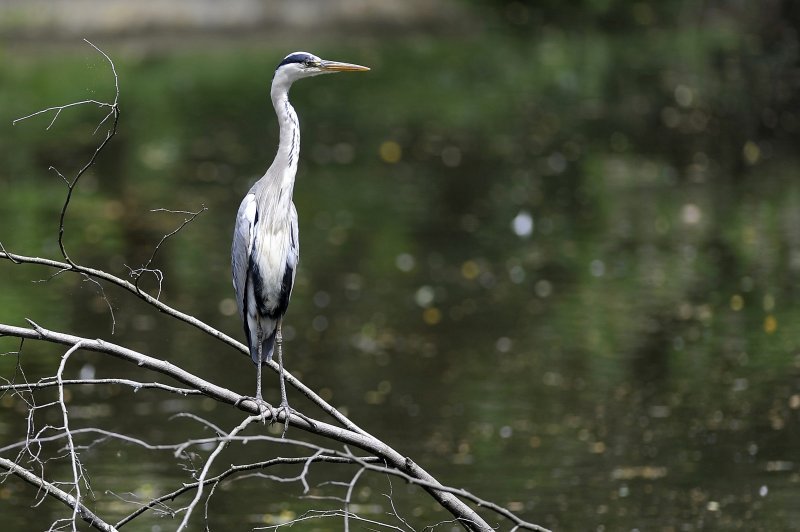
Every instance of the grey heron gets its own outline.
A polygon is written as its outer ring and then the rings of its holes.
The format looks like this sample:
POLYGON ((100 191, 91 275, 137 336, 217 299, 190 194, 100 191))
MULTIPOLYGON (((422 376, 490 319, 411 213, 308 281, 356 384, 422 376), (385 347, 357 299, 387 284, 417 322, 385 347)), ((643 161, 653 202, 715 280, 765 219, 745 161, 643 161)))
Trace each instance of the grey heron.
POLYGON ((235 224, 231 254, 232 275, 237 305, 252 359, 257 368, 256 402, 259 410, 266 404, 262 398, 261 385, 262 366, 272 359, 273 351, 277 350, 280 375, 281 410, 285 411, 287 427, 290 410, 286 395, 282 354, 281 322, 289 303, 299 258, 299 237, 297 213, 292 198, 299 156, 300 134, 298 118, 288 98, 289 90, 293 82, 303 78, 329 73, 367 71, 367 67, 353 64, 325 60, 306 52, 295 52, 286 56, 276 68, 271 87, 271 98, 278 120, 280 130, 277 154, 264 176, 254 183, 240 204, 235 224))

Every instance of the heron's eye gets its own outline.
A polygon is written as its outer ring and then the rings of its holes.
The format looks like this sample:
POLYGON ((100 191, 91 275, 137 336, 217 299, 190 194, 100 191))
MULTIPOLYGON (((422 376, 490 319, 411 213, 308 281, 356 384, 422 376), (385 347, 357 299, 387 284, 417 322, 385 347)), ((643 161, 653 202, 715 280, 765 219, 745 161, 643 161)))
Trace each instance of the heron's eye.
POLYGON ((307 68, 316 66, 316 65, 315 61, 314 61, 310 59, 304 61, 304 66, 307 68))

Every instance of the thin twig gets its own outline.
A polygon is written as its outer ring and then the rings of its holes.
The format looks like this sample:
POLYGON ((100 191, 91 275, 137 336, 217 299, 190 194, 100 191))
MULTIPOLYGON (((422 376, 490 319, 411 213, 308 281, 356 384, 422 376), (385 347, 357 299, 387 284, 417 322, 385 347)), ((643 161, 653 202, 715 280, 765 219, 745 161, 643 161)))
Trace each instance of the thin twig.
POLYGON ((52 127, 62 111, 69 108, 85 105, 92 104, 102 108, 107 107, 113 107, 113 104, 108 104, 110 103, 91 99, 87 99, 62 105, 49 107, 29 114, 27 115, 13 120, 11 125, 16 125, 17 123, 34 117, 43 114, 53 111, 55 111, 55 115, 48 125, 45 129, 48 130, 52 127))
MULTIPOLYGON (((23 349, 25 339, 21 337, 17 350, 1 354, 4 356, 14 355, 16 358, 14 369, 14 374, 12 375, 10 380, 4 378, 2 379, 13 385, 20 375, 22 379, 27 385, 27 380, 21 362, 21 356, 23 349)), ((0 388, 0 400, 4 397, 7 390, 3 388, 0 388)), ((24 401, 25 399, 20 393, 20 396, 24 401)))
POLYGON ((174 214, 183 214, 187 216, 177 228, 170 232, 164 235, 156 245, 150 257, 143 266, 135 270, 129 268, 131 277, 135 279, 134 285, 137 291, 142 292, 139 283, 144 273, 152 273, 156 278, 158 282, 158 289, 155 299, 160 299, 162 289, 163 277, 163 273, 158 269, 154 269, 150 267, 155 259, 156 255, 165 241, 179 232, 187 225, 196 219, 199 215, 207 210, 206 205, 201 205, 201 209, 195 212, 189 211, 172 210, 163 208, 151 209, 151 212, 166 212, 174 214))
POLYGON ((15 264, 21 264, 23 263, 19 261, 14 258, 8 253, 2 243, 1 241, 0 243, 0 251, 4 256, 10 260, 15 264))
POLYGON ((276 530, 283 527, 291 527, 296 524, 308 520, 329 518, 342 516, 346 514, 349 518, 355 520, 371 525, 378 526, 401 532, 405 532, 404 530, 394 525, 362 517, 356 514, 350 512, 346 513, 342 510, 310 510, 298 518, 282 523, 265 527, 257 527, 253 530, 276 530))
POLYGON ((113 335, 115 332, 116 321, 113 308, 109 300, 101 283, 100 283, 89 275, 83 274, 84 280, 86 282, 90 282, 96 285, 104 302, 105 302, 110 314, 112 323, 111 328, 111 334, 113 335))

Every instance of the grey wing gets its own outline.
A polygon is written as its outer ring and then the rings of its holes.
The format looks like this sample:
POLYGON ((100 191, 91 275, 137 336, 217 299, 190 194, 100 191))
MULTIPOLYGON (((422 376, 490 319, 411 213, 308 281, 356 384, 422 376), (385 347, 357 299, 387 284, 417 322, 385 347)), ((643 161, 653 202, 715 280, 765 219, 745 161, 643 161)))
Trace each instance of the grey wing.
POLYGON ((234 230, 231 254, 231 261, 232 275, 237 307, 240 317, 244 320, 244 303, 250 256, 253 246, 257 216, 255 194, 247 194, 240 204, 237 214, 234 230))
POLYGON ((290 211, 291 241, 287 259, 287 263, 292 270, 292 286, 294 285, 294 281, 296 274, 297 266, 299 262, 299 228, 297 211, 293 202, 292 201, 290 211))

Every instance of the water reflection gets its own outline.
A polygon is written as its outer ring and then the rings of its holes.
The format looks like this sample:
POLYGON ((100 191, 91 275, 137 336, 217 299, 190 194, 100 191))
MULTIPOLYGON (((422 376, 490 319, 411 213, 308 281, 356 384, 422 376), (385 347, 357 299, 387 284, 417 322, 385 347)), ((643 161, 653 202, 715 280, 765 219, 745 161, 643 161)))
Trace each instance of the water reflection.
MULTIPOLYGON (((371 81, 338 79, 316 90, 298 85, 293 96, 304 127, 304 148, 296 192, 303 242, 301 266, 286 328, 288 366, 326 399, 455 486, 465 486, 546 526, 563 529, 747 527, 789 528, 796 519, 798 422, 797 273, 800 266, 800 188, 794 179, 799 165, 786 148, 792 113, 737 85, 750 67, 740 53, 702 42, 701 52, 725 54, 715 69, 654 54, 667 43, 659 39, 634 47, 595 35, 576 45, 557 35, 535 42, 498 40, 495 44, 385 49, 371 81), (494 59, 500 48, 505 58, 536 59, 537 69, 510 68, 494 59), (745 125, 756 115, 771 132, 765 139, 745 125), (408 74, 426 70, 441 73, 426 79, 408 74)), ((271 158, 276 136, 265 93, 270 71, 263 51, 237 50, 213 55, 133 59, 120 55, 125 113, 120 136, 76 197, 67 236, 79 259, 122 275, 146 262, 158 240, 182 219, 153 209, 207 210, 158 253, 164 299, 239 337, 227 271, 230 231, 238 199, 271 158)), ((48 164, 74 165, 90 146, 88 111, 65 116, 52 134, 28 126, 7 131, 10 187, 1 213, 3 244, 13 250, 55 256, 53 225, 63 191, 45 171, 48 164)), ((250 385, 250 364, 197 334, 112 291, 117 341, 174 361, 237 391, 250 385)), ((40 285, 27 282, 47 274, 2 264, 5 280, 0 317, 13 324, 28 316, 91 337, 110 335, 110 315, 101 294, 75 277, 59 277, 40 285)), ((210 404, 109 387, 105 395, 75 391, 71 415, 156 441, 175 441, 198 430, 190 421, 154 425, 153 416, 198 409, 213 422, 231 425, 230 413, 210 404)), ((96 492, 164 493, 185 479, 179 467, 122 444, 91 456, 96 492)), ((254 502, 269 500, 270 520, 299 514, 310 505, 299 490, 255 482, 232 497, 220 491, 212 524, 221 527, 234 516, 264 524, 254 502)), ((19 81, 16 114, 63 99, 43 78, 81 68, 83 60, 64 59, 60 67, 43 58, 49 71, 37 63, 10 62, 19 81)), ((72 370, 141 378, 136 370, 87 353, 72 370)), ((365 514, 385 512, 385 479, 371 479, 357 495, 365 514)), ((399 503, 422 524, 441 519, 430 506, 394 485, 399 503)), ((52 370, 47 346, 30 346, 29 379, 52 370)), ((1 429, 6 441, 19 427, 20 405, 6 396, 1 429)), ((32 501, 21 487, 5 483, 15 509, 32 501)), ((108 511, 125 515, 122 502, 98 494, 108 511)), ((5 376, 14 361, 0 359, 5 376)))

